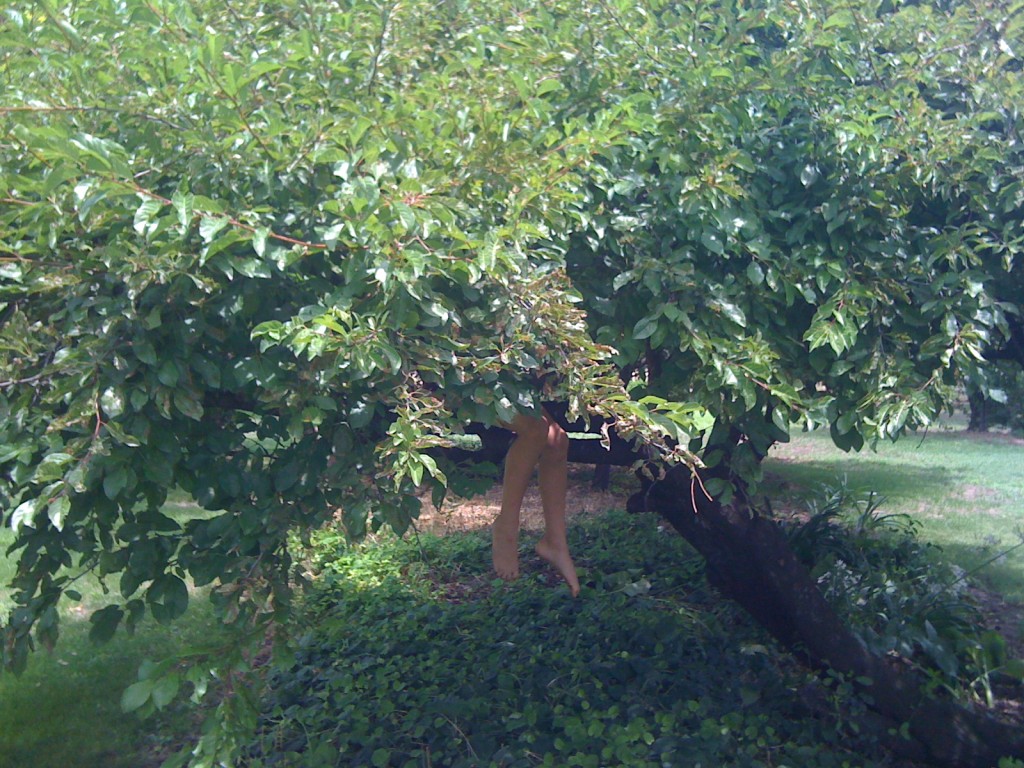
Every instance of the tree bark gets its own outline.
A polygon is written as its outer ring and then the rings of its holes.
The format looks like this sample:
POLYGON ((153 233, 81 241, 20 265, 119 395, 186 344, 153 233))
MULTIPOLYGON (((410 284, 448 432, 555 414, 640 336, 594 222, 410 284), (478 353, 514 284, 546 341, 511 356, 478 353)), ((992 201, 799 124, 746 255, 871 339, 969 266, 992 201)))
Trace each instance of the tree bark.
POLYGON ((870 708, 881 717, 882 734, 908 724, 910 740, 888 740, 889 747, 904 757, 953 768, 994 768, 1001 757, 1024 757, 1024 731, 948 699, 926 694, 924 677, 897 659, 874 656, 842 623, 790 547, 783 531, 774 523, 748 510, 719 505, 691 491, 691 476, 686 470, 675 470, 645 493, 645 506, 662 514, 705 558, 710 582, 727 596, 740 604, 785 647, 815 665, 825 665, 855 680, 867 680, 862 689, 870 696, 870 708), (693 510, 692 499, 698 500, 698 510, 693 510))
POLYGON ((987 432, 989 429, 988 406, 987 398, 980 392, 968 392, 969 418, 968 431, 975 432, 987 432))
MULTIPOLYGON (((883 742, 902 757, 950 768, 994 768, 1002 757, 1024 758, 1024 730, 998 720, 987 714, 925 692, 923 676, 895 658, 875 657, 841 621, 791 549, 783 531, 773 522, 751 511, 707 500, 687 469, 678 467, 629 501, 631 511, 649 510, 658 512, 704 556, 710 582, 729 598, 735 600, 781 644, 809 664, 829 667, 863 684, 883 742), (907 723, 909 739, 889 737, 907 723)), ((596 440, 571 440, 568 459, 576 463, 626 465, 648 459, 612 433, 609 449, 596 440)), ((493 462, 508 447, 509 434, 503 430, 487 429, 479 431, 483 445, 479 456, 493 462)), ((461 451, 462 460, 475 456, 461 451)))

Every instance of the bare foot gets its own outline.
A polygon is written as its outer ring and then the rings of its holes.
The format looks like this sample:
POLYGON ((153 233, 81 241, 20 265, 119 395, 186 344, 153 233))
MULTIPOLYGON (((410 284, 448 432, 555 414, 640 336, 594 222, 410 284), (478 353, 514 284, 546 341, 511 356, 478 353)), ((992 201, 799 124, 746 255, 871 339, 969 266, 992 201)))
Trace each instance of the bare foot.
POLYGON ((537 554, 555 568, 567 583, 573 597, 578 595, 580 588, 573 560, 566 548, 553 546, 543 537, 535 547, 537 554))
POLYGON ((492 559, 494 570, 499 577, 505 580, 513 580, 519 577, 518 546, 518 520, 509 520, 500 515, 494 521, 492 532, 492 559))

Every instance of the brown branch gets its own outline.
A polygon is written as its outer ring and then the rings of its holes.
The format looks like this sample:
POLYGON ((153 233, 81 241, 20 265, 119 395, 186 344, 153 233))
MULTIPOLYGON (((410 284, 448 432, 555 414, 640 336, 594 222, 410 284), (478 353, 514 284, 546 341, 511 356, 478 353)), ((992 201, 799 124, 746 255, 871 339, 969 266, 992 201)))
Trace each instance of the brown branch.
POLYGON ((0 381, 0 389, 19 385, 32 383, 45 377, 46 373, 40 373, 33 376, 22 379, 4 381, 0 381))
POLYGON ((178 130, 182 130, 182 126, 163 118, 145 113, 135 112, 116 108, 95 106, 50 105, 46 106, 32 106, 0 107, 0 115, 16 113, 56 113, 79 112, 99 112, 122 116, 130 116, 153 122, 159 123, 178 130))
MULTIPOLYGON (((158 194, 144 188, 133 182, 127 182, 117 179, 107 179, 113 182, 129 188, 138 194, 158 201, 166 205, 173 205, 173 201, 158 194)), ((269 232, 268 237, 288 244, 297 245, 310 250, 324 250, 328 248, 327 244, 306 241, 275 233, 269 232)), ((257 231, 257 227, 247 224, 233 217, 205 211, 195 211, 194 215, 204 218, 224 218, 234 227, 253 233, 257 231)))

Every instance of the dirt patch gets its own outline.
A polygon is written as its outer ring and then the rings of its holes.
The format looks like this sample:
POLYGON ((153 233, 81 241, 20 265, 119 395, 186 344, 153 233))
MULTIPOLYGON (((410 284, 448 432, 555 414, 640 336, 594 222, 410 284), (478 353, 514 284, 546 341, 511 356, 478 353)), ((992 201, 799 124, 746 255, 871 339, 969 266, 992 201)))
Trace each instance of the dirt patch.
POLYGON ((1024 659, 1024 605, 1008 603, 998 595, 972 586, 968 591, 982 616, 986 627, 1000 633, 1007 642, 1007 655, 1011 658, 1024 659))
POLYGON ((969 502, 973 502, 981 500, 988 500, 1000 498, 1002 494, 997 490, 983 486, 970 484, 964 484, 958 490, 958 496, 963 499, 969 502))
POLYGON ((974 441, 989 444, 1020 446, 1024 446, 1024 438, 1018 436, 1009 432, 992 431, 988 432, 978 432, 964 431, 956 433, 958 438, 968 438, 974 441))
MULTIPOLYGON (((423 508, 417 523, 420 530, 442 535, 455 532, 464 532, 489 528, 500 509, 502 488, 499 483, 486 493, 469 498, 449 498, 439 510, 427 498, 423 498, 423 508)), ((623 509, 635 483, 627 470, 613 468, 609 491, 596 489, 592 485, 593 471, 586 467, 570 467, 567 505, 567 515, 570 525, 575 518, 601 514, 612 509, 623 509)), ((528 490, 521 511, 521 530, 532 533, 543 531, 544 525, 540 496, 535 477, 528 490)))

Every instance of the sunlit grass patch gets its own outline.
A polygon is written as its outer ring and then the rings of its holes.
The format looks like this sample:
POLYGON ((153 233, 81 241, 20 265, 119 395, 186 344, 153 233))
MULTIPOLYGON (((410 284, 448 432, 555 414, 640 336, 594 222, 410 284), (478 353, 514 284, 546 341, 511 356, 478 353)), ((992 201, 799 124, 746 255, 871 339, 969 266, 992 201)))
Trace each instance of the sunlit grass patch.
POLYGON ((1024 603, 1024 547, 1013 549, 1024 538, 1024 441, 1005 435, 973 435, 965 432, 937 430, 926 435, 911 435, 895 443, 881 443, 875 452, 867 449, 859 453, 845 453, 834 447, 826 432, 797 434, 791 443, 775 447, 764 468, 777 481, 768 486, 768 494, 782 498, 843 479, 851 490, 880 494, 887 511, 907 514, 920 524, 920 538, 941 547, 944 557, 967 571, 974 571, 981 581, 1010 600, 1024 603))

